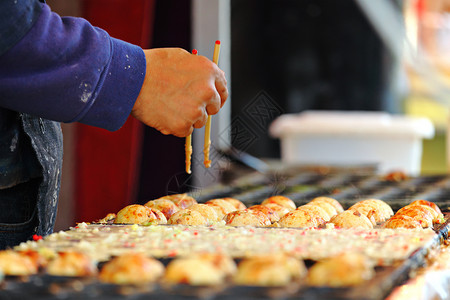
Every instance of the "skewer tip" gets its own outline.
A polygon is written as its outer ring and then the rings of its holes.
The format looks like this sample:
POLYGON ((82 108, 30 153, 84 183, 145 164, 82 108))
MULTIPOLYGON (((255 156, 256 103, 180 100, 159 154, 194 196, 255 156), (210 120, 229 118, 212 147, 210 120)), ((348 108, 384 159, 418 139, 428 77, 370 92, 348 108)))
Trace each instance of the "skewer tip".
POLYGON ((197 55, 198 53, 197 49, 193 49, 192 52, 192 54, 197 55))

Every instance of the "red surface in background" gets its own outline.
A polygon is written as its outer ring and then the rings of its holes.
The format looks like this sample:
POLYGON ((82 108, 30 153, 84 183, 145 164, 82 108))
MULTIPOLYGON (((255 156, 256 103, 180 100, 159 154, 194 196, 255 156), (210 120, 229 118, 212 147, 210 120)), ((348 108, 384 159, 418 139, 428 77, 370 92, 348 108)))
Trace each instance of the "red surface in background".
MULTIPOLYGON (((107 213, 116 212, 125 206, 135 201, 135 195, 138 181, 139 165, 141 158, 142 124, 136 120, 130 117, 122 128, 115 132, 105 130, 81 124, 77 124, 76 133, 75 205, 76 209, 75 214, 75 221, 91 221, 104 217, 107 213)), ((112 36, 140 46, 146 48, 150 46, 153 21, 154 0, 91 0, 83 2, 83 16, 93 25, 104 29, 112 36)))

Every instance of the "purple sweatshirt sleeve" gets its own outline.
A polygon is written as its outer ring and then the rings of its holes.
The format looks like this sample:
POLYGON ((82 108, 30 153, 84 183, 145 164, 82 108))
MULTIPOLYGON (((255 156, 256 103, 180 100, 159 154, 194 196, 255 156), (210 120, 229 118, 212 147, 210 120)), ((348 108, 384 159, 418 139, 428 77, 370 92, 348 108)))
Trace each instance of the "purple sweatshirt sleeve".
POLYGON ((51 11, 47 5, 42 4, 42 12, 33 26, 21 40, 0 57, 0 107, 30 114, 52 120, 64 122, 79 122, 111 130, 118 130, 127 119, 139 93, 144 80, 146 64, 143 50, 139 47, 110 37, 104 30, 92 26, 85 19, 69 17, 61 17, 51 11))

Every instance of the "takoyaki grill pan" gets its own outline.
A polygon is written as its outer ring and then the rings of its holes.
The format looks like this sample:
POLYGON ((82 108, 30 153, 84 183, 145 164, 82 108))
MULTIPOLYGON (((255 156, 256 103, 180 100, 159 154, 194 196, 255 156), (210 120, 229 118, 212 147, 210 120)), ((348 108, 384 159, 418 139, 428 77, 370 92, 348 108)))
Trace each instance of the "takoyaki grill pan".
MULTIPOLYGON (((27 278, 6 278, 0 287, 0 299, 137 299, 157 299, 174 300, 197 299, 226 300, 275 299, 303 299, 307 300, 326 299, 357 299, 380 300, 385 298, 394 288, 407 280, 412 272, 425 263, 427 253, 448 237, 450 213, 448 213, 450 190, 450 176, 444 175, 415 177, 396 179, 374 174, 370 168, 346 168, 298 167, 269 175, 253 174, 244 178, 237 179, 227 185, 217 185, 207 189, 191 191, 191 194, 200 202, 222 197, 234 197, 249 205, 258 204, 268 197, 274 195, 284 195, 289 197, 299 205, 305 204, 317 196, 329 196, 338 200, 346 208, 363 199, 374 198, 386 201, 395 210, 417 199, 432 201, 439 205, 444 212, 447 222, 434 230, 439 234, 425 246, 415 251, 402 263, 389 267, 377 267, 375 277, 360 286, 349 288, 315 288, 299 285, 280 288, 246 287, 229 285, 212 288, 208 287, 176 286, 169 289, 154 285, 142 288, 132 287, 120 287, 115 285, 103 284, 95 280, 61 278, 43 275, 38 275, 27 278)), ((315 262, 304 262, 309 266, 315 262)))

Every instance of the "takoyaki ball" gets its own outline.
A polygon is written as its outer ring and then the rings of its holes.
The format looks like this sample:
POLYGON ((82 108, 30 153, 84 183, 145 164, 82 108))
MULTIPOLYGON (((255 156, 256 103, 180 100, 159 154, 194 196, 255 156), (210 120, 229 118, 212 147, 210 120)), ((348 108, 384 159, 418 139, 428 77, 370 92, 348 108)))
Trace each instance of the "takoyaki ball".
POLYGON ((339 201, 330 197, 319 196, 321 197, 317 197, 311 200, 311 202, 322 201, 324 201, 330 204, 335 208, 338 213, 340 213, 344 211, 344 209, 339 201))
POLYGON ((282 227, 318 227, 319 225, 317 218, 313 214, 311 211, 303 210, 293 210, 288 213, 281 218, 280 219, 277 223, 282 227))
POLYGON ((222 199, 214 199, 207 201, 205 204, 210 206, 215 210, 217 214, 219 219, 221 220, 225 217, 224 216, 231 212, 235 211, 236 209, 231 203, 222 199))
POLYGON ((271 224, 269 218, 259 211, 252 211, 247 209, 245 210, 239 210, 228 213, 224 218, 225 224, 232 226, 255 226, 259 227, 268 226, 271 224), (266 222, 263 221, 265 217, 266 222))
POLYGON ((49 260, 53 259, 57 254, 51 250, 50 251, 51 253, 46 252, 48 253, 40 254, 46 251, 40 251, 40 252, 33 250, 28 250, 30 249, 26 250, 21 250, 17 251, 19 254, 27 257, 36 265, 38 269, 47 265, 49 260), (50 254, 48 255, 43 255, 45 254, 50 254))
POLYGON ((412 205, 414 206, 409 206, 401 208, 399 211, 397 211, 396 215, 404 215, 409 216, 416 220, 421 224, 422 228, 428 228, 433 226, 433 217, 429 209, 426 208, 426 206, 420 205, 412 205))
POLYGON ((207 225, 207 221, 202 215, 202 214, 197 211, 188 209, 182 209, 171 216, 168 221, 168 224, 172 224, 191 225, 207 225))
POLYGON ((327 202, 322 200, 318 200, 316 201, 312 201, 306 204, 309 205, 314 205, 319 207, 326 211, 326 212, 330 218, 338 214, 338 213, 334 206, 327 202))
POLYGON ((287 208, 291 211, 296 209, 296 206, 294 202, 289 198, 284 196, 279 195, 277 196, 273 196, 266 199, 260 204, 262 205, 266 205, 264 204, 272 203, 280 205, 287 208))
POLYGON ((408 205, 403 207, 399 210, 396 212, 400 214, 408 208, 418 206, 420 206, 420 209, 428 211, 431 215, 433 220, 433 223, 437 223, 437 222, 439 219, 439 214, 429 206, 418 204, 410 204, 408 205))
POLYGON ((373 215, 375 219, 376 222, 379 223, 383 222, 389 218, 390 217, 394 215, 394 213, 390 205, 383 201, 378 199, 368 199, 360 201, 352 206, 353 207, 357 208, 362 207, 366 207, 365 210, 368 211, 371 209, 375 210, 374 214, 373 215))
POLYGON ((267 204, 262 204, 260 205, 266 206, 270 208, 276 212, 280 218, 282 217, 290 211, 292 211, 291 210, 283 206, 273 203, 265 203, 267 204))
POLYGON ((192 197, 184 193, 185 194, 176 194, 164 196, 158 199, 164 199, 172 201, 174 203, 181 209, 189 208, 191 206, 197 203, 197 201, 192 197))
POLYGON ((148 257, 141 253, 126 253, 114 258, 103 266, 100 272, 99 277, 100 281, 110 283, 124 285, 130 284, 131 285, 139 285, 154 282, 163 276, 164 271, 164 267, 162 263, 155 259, 148 257))
POLYGON ((215 210, 211 206, 204 204, 194 204, 188 209, 193 210, 199 212, 206 220, 208 224, 212 224, 218 221, 220 221, 218 216, 215 210))
POLYGON ((331 287, 339 287, 356 286, 372 278, 375 273, 373 265, 366 256, 358 253, 346 253, 341 255, 340 255, 323 260, 316 263, 308 270, 307 282, 310 286, 331 287))
POLYGON ((374 225, 384 222, 392 216, 393 212, 391 208, 388 204, 383 201, 376 199, 369 199, 363 200, 358 202, 350 207, 349 210, 357 210, 361 213, 365 215, 370 219, 373 217, 374 225))
POLYGON ((193 256, 195 257, 176 258, 167 265, 165 273, 163 277, 163 282, 170 284, 187 284, 196 286, 197 285, 206 286, 223 284, 227 275, 225 271, 215 266, 215 264, 211 261, 193 256))
POLYGON ((205 205, 207 205, 213 209, 216 213, 217 217, 219 221, 223 220, 227 213, 225 213, 223 208, 217 205, 213 204, 209 204, 205 203, 205 205))
POLYGON ((311 204, 307 204, 298 207, 297 210, 306 210, 311 212, 317 218, 319 226, 330 220, 331 218, 325 210, 318 206, 311 204))
POLYGON ((225 273, 226 276, 231 276, 236 272, 237 268, 235 261, 228 255, 227 255, 220 253, 201 253, 193 255, 193 257, 197 258, 211 262, 214 266, 220 270, 225 273))
POLYGON ((328 197, 321 196, 319 197, 314 198, 311 202, 320 201, 324 201, 332 205, 336 210, 339 213, 343 212, 344 210, 341 204, 336 200, 332 198, 328 197))
POLYGON ((279 221, 280 218, 277 212, 271 208, 267 206, 259 205, 254 205, 250 207, 247 209, 252 210, 257 210, 261 212, 266 215, 269 219, 271 223, 273 223, 279 221))
POLYGON ((388 173, 382 178, 387 181, 391 181, 398 182, 406 180, 408 178, 407 174, 403 171, 393 171, 388 173))
POLYGON ((371 221, 363 214, 357 211, 347 210, 345 211, 340 213, 332 218, 329 222, 329 223, 333 223, 336 227, 343 228, 354 228, 373 229, 373 225, 371 221))
POLYGON ((263 225, 264 226, 270 226, 271 224, 271 222, 268 216, 261 211, 257 210, 248 210, 249 212, 253 214, 259 218, 263 225))
POLYGON ((32 258, 27 255, 11 250, 4 250, 0 252, 0 272, 5 275, 14 276, 24 276, 36 274, 38 271, 38 265, 32 258))
POLYGON ((362 205, 358 207, 351 207, 347 210, 360 213, 366 216, 371 222, 373 226, 376 226, 379 222, 376 221, 375 216, 377 214, 376 210, 368 205, 362 205))
POLYGON ((362 214, 366 216, 372 222, 373 226, 376 226, 378 222, 379 223, 384 222, 386 219, 383 215, 380 210, 379 210, 371 203, 357 203, 353 205, 347 210, 353 211, 357 211, 362 214))
POLYGON ((50 261, 47 266, 46 271, 49 275, 57 276, 80 277, 92 276, 97 274, 97 269, 96 264, 92 261, 88 255, 78 252, 69 251, 65 252, 60 252, 57 257, 50 261))
POLYGON ((438 206, 434 203, 429 201, 423 200, 417 200, 408 205, 423 205, 429 207, 435 211, 436 213, 437 214, 433 214, 433 222, 439 224, 443 224, 445 221, 444 215, 443 214, 438 206))
POLYGON ((110 213, 108 214, 103 218, 97 221, 96 222, 96 223, 109 224, 114 223, 115 217, 116 219, 116 214, 114 213, 110 213))
POLYGON ((398 215, 396 214, 388 220, 383 224, 383 228, 387 228, 391 229, 402 228, 409 229, 418 228, 422 228, 422 226, 420 222, 409 216, 405 215, 398 215))
POLYGON ((307 271, 305 266, 301 260, 282 254, 269 254, 265 255, 258 255, 246 258, 243 259, 238 265, 238 269, 233 279, 234 283, 239 285, 254 286, 285 286, 305 276, 307 271))
POLYGON ((167 220, 162 213, 158 213, 154 210, 148 207, 142 205, 134 204, 125 207, 117 213, 114 223, 119 224, 140 224, 144 225, 151 224, 163 224, 167 223, 167 220))
POLYGON ((367 202, 372 202, 378 204, 381 211, 382 210, 384 213, 385 214, 390 216, 394 215, 394 213, 390 205, 384 201, 379 199, 367 199, 362 201, 367 202))
POLYGON ((161 211, 167 219, 169 219, 171 215, 180 210, 180 209, 175 203, 170 200, 166 199, 158 199, 154 200, 151 200, 143 205, 161 211))
POLYGON ((438 205, 433 202, 425 200, 415 200, 409 205, 417 204, 429 206, 433 209, 439 214, 443 215, 441 210, 440 209, 438 205))
POLYGON ((220 198, 230 203, 234 206, 236 210, 243 210, 247 208, 245 204, 241 201, 237 199, 228 197, 224 197, 226 198, 220 198))
POLYGON ((156 209, 152 208, 149 209, 153 212, 153 213, 155 216, 155 221, 152 220, 150 223, 153 224, 167 224, 167 219, 164 214, 160 211, 156 209))

